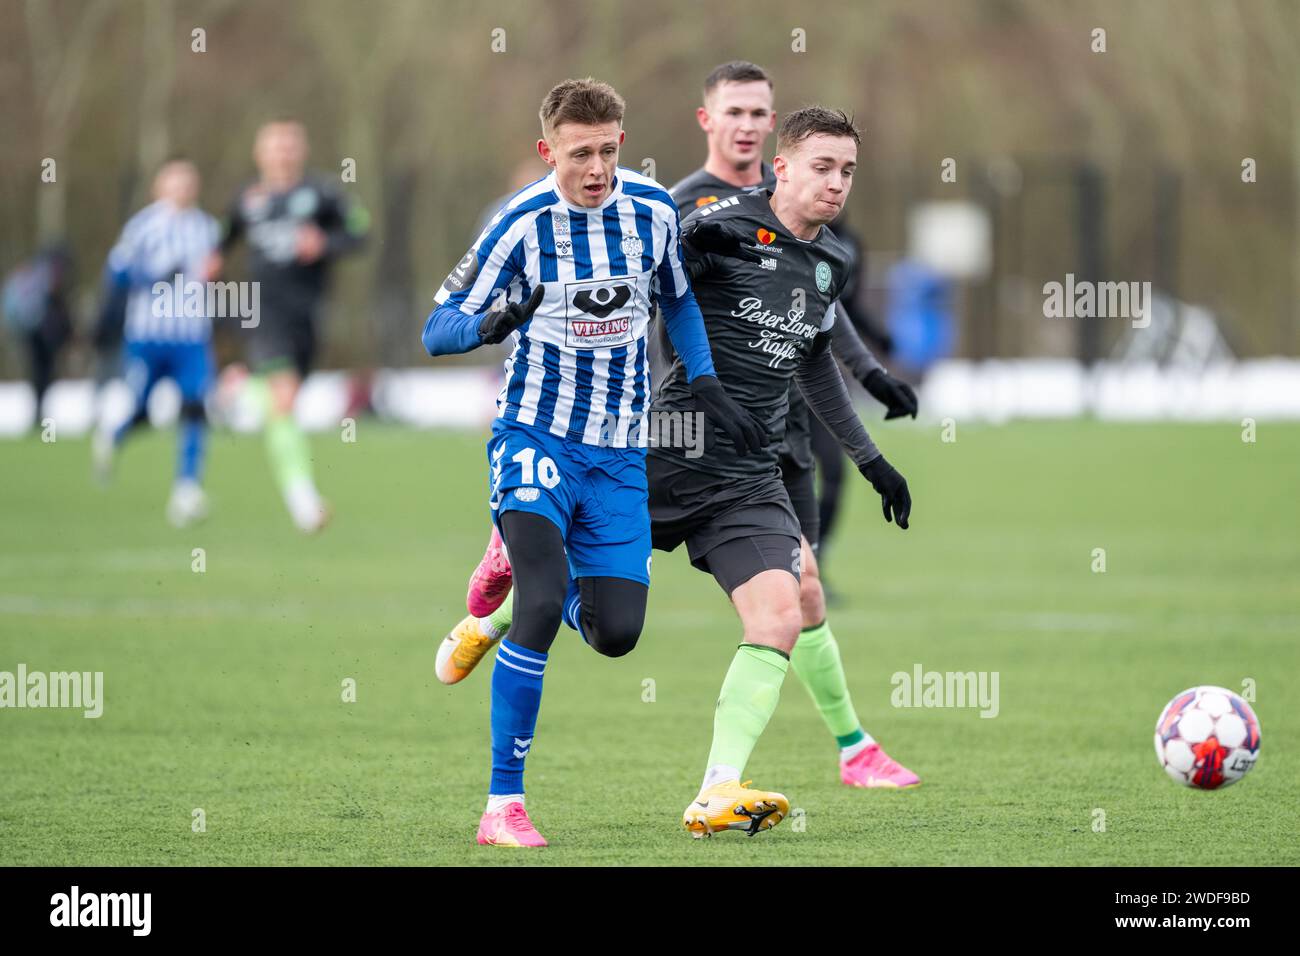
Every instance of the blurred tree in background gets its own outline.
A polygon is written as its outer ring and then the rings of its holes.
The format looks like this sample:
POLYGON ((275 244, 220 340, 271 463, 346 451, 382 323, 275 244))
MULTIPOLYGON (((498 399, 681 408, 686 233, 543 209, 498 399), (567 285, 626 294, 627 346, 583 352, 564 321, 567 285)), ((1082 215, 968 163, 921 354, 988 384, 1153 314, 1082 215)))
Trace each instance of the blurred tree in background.
MULTIPOLYGON (((704 145, 693 115, 704 74, 724 59, 750 58, 776 78, 778 112, 817 102, 853 112, 864 132, 860 174, 849 205, 854 223, 877 252, 905 249, 907 208, 927 198, 973 198, 999 208, 997 294, 963 297, 964 354, 1072 354, 1071 330, 1041 319, 1041 284, 1079 270, 1070 170, 1094 169, 1104 190, 1105 279, 1153 280, 1219 312, 1242 354, 1296 353, 1300 274, 1300 5, 1287 0, 1058 2, 1054 0, 851 0, 801 7, 775 2, 460 2, 456 0, 278 0, 272 4, 216 0, 0 0, 0 269, 7 269, 44 239, 67 238, 79 261, 83 301, 94 297, 97 272, 126 216, 145 202, 152 169, 173 152, 194 157, 205 176, 204 206, 218 215, 250 174, 252 133, 267 118, 293 114, 309 126, 315 171, 337 177, 345 159, 356 160, 356 182, 343 185, 374 217, 370 252, 339 268, 325 365, 410 365, 422 360, 418 334, 437 286, 464 251, 485 204, 502 194, 538 135, 536 111, 544 92, 564 77, 593 75, 613 83, 629 102, 623 165, 644 168, 668 186, 703 162, 704 145), (957 160, 957 183, 940 181, 941 162, 957 160), (56 182, 41 181, 44 159, 56 160, 56 182), (1257 182, 1242 182, 1242 162, 1256 161, 1257 182), (1097 28, 1105 29, 1106 52, 1094 51, 1097 28)), ((17 373, 9 343, 0 346, 0 374, 17 373)))

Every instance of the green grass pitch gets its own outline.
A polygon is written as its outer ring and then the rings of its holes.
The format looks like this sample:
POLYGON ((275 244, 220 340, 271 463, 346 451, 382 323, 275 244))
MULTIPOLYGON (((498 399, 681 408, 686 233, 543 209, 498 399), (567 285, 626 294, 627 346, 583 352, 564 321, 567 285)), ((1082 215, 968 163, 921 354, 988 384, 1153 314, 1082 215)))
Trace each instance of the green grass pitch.
POLYGON ((175 531, 162 518, 174 443, 171 432, 142 435, 125 450, 112 488, 93 487, 84 440, 0 442, 0 669, 104 671, 105 712, 97 721, 70 710, 0 710, 0 864, 110 865, 343 864, 1012 864, 1117 865, 1299 864, 1300 694, 1300 427, 1263 424, 1253 445, 1233 425, 1127 426, 1082 422, 960 428, 950 444, 936 427, 872 425, 879 442, 911 483, 916 509, 909 533, 884 524, 870 489, 856 478, 826 575, 846 600, 830 612, 863 724, 924 781, 912 792, 853 791, 839 784, 834 745, 794 674, 745 775, 787 794, 801 815, 760 836, 691 841, 679 822, 703 771, 716 693, 740 632, 715 582, 688 567, 684 553, 657 554, 646 629, 636 652, 617 661, 597 657, 566 629, 555 644, 528 777, 530 814, 553 846, 540 852, 476 847, 473 836, 487 785, 488 667, 452 689, 433 678, 435 644, 463 613, 464 584, 486 538, 485 465, 479 436, 399 430, 361 421, 355 444, 314 436, 320 484, 337 509, 335 523, 318 539, 297 536, 278 503, 258 438, 214 434, 208 464, 214 516, 197 530, 175 531), (1260 761, 1242 783, 1212 794, 1180 788, 1157 767, 1151 737, 1158 711, 1180 689, 1209 682, 1239 690, 1252 679, 1264 735, 1260 761), (927 670, 999 672, 1000 714, 983 720, 974 709, 894 709, 890 676, 919 664, 927 670), (1092 572, 1094 548, 1106 549, 1106 573, 1092 572), (342 701, 344 679, 356 680, 356 702, 342 701), (207 571, 193 572, 193 548, 203 548, 207 571), (206 832, 193 832, 194 810, 204 810, 206 832))

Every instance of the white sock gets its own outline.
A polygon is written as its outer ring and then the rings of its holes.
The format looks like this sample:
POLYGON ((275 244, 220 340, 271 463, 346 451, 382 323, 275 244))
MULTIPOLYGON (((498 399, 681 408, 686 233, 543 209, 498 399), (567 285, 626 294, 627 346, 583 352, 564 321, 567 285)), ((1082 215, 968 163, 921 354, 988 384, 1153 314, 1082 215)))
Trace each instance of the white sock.
POLYGON ((300 479, 293 482, 285 491, 285 500, 291 515, 297 526, 306 528, 314 527, 319 523, 323 505, 322 500, 313 482, 309 479, 300 479))
POLYGON ((840 758, 842 762, 846 762, 852 759, 860 753, 876 743, 873 737, 869 734, 863 731, 863 739, 854 744, 841 748, 840 753, 840 758))
POLYGON ((524 796, 521 792, 520 794, 498 795, 489 795, 486 807, 486 812, 497 812, 502 810, 509 805, 516 802, 522 805, 524 802, 524 796))
POLYGON ((739 769, 726 765, 714 765, 707 769, 701 788, 701 792, 721 782, 732 780, 739 781, 740 775, 739 769))

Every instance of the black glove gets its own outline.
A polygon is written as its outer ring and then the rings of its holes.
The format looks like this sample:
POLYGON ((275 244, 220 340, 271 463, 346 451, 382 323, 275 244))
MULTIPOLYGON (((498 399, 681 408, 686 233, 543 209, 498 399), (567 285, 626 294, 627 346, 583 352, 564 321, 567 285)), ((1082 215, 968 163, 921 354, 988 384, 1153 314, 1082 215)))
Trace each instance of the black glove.
POLYGON ((918 399, 912 387, 905 382, 890 375, 882 369, 874 369, 862 383, 871 395, 887 407, 886 420, 907 416, 916 417, 918 409, 918 399))
POLYGON ((884 516, 886 521, 895 521, 900 529, 907 529, 911 508, 911 498, 906 481, 896 469, 881 456, 869 462, 859 470, 881 496, 884 516))
POLYGON ((503 309, 491 309, 484 313, 478 329, 480 340, 483 344, 496 344, 501 342, 515 330, 528 321, 539 305, 544 295, 545 285, 538 284, 526 303, 511 303, 503 309))
POLYGON ((721 222, 707 221, 694 226, 682 237, 684 242, 698 252, 757 263, 762 261, 763 257, 759 246, 745 242, 745 237, 727 228, 721 222))
POLYGON ((697 410, 704 414, 706 427, 716 428, 725 433, 743 456, 755 453, 769 444, 766 428, 759 420, 729 397, 716 376, 704 375, 691 380, 690 384, 697 410))

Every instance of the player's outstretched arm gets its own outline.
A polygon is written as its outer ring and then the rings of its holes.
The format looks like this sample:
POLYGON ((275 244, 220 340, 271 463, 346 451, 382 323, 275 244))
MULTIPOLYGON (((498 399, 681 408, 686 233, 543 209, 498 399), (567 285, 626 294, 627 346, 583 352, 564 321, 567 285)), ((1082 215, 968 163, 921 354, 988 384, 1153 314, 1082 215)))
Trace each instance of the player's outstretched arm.
POLYGON ((819 333, 809 354, 796 371, 796 380, 809 406, 836 438, 846 453, 882 498, 882 504, 885 520, 896 522, 901 529, 908 529, 911 507, 911 500, 906 481, 888 462, 873 442, 855 413, 842 377, 831 353, 830 342, 831 333, 828 329, 819 333))
POLYGON ((511 303, 501 308, 492 307, 481 313, 467 314, 448 304, 437 306, 427 319, 422 336, 423 345, 431 356, 468 352, 484 344, 498 344, 530 319, 544 297, 545 285, 537 285, 526 303, 511 303))
MULTIPOLYGON (((915 418, 918 410, 918 401, 914 390, 905 382, 890 375, 863 340, 851 321, 835 321, 831 328, 832 337, 831 347, 834 354, 869 393, 886 407, 885 420, 908 416, 915 418)), ((837 311, 844 313, 843 306, 837 301, 834 305, 837 311)))

